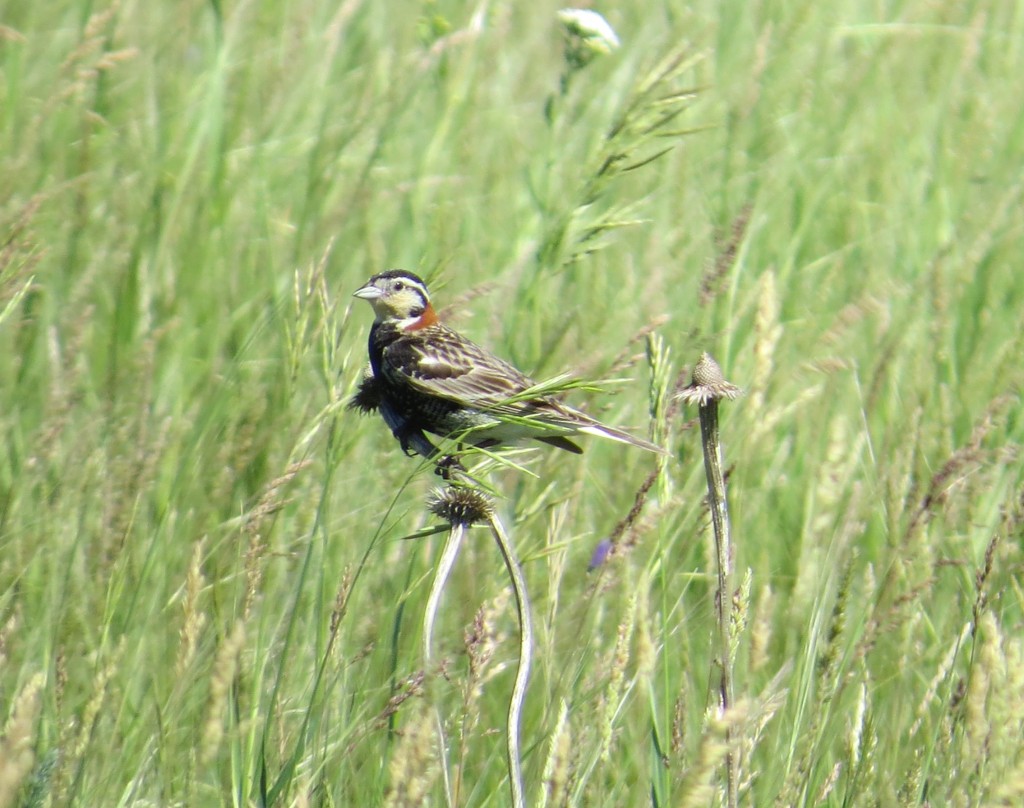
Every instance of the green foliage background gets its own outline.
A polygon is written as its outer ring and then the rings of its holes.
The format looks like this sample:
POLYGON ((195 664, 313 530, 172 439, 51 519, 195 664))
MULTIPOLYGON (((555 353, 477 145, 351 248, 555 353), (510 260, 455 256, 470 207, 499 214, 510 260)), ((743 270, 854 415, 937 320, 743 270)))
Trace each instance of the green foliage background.
POLYGON ((424 274, 455 326, 540 378, 570 370, 591 379, 632 377, 612 394, 575 393, 573 403, 641 435, 649 418, 674 455, 609 563, 588 574, 590 552, 627 513, 654 460, 615 443, 591 441, 582 459, 545 450, 495 480, 530 583, 540 637, 523 730, 530 801, 591 806, 717 804, 723 727, 712 719, 714 581, 697 430, 667 399, 678 373, 708 349, 747 396, 723 408, 738 580, 737 713, 744 804, 1017 804, 1024 793, 1021 437, 1023 273, 1024 11, 1018 2, 614 3, 600 7, 623 42, 567 81, 555 4, 320 2, 6 2, 0 3, 0 429, 0 805, 354 805, 444 803, 446 778, 458 805, 507 805, 503 728, 516 646, 503 568, 485 532, 463 550, 436 629, 443 669, 422 670, 418 632, 439 539, 399 540, 433 522, 422 503, 436 478, 400 451, 382 423, 343 410, 362 373, 370 312, 349 296, 372 272, 398 265, 424 274), (426 721, 436 703, 446 717, 451 750, 441 766, 426 721), (649 97, 637 90, 673 56, 679 69, 649 97), (626 137, 608 137, 632 101, 641 104, 626 137), (685 101, 681 115, 644 130, 685 101))

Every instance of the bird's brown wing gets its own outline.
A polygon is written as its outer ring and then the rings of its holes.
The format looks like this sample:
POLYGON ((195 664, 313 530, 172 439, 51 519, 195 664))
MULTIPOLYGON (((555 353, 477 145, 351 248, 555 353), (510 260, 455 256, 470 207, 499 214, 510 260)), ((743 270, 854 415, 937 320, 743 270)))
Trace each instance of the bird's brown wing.
POLYGON ((407 385, 418 392, 449 399, 461 405, 486 408, 498 408, 501 403, 533 386, 534 382, 519 370, 443 325, 438 324, 404 336, 385 348, 385 365, 400 377, 394 380, 407 385))
MULTIPOLYGON (((496 415, 535 419, 539 425, 556 430, 587 432, 661 453, 665 451, 616 428, 606 426, 586 414, 543 395, 515 398, 536 385, 531 379, 511 365, 439 323, 396 339, 384 349, 385 364, 394 382, 405 385, 416 392, 450 400, 460 405, 488 411, 496 415)), ((559 448, 572 449, 554 442, 559 448)))
POLYGON ((401 376, 400 381, 419 392, 440 396, 470 407, 490 407, 532 386, 534 382, 503 360, 447 328, 439 324, 414 333, 395 341, 385 348, 385 365, 401 376))

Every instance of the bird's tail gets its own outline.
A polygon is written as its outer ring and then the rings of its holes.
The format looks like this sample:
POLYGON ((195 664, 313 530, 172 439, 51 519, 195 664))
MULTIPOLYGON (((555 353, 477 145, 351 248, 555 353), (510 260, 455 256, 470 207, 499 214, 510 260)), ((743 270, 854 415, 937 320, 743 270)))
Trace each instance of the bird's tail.
POLYGON ((659 454, 669 454, 666 450, 650 442, 637 438, 622 430, 595 422, 579 428, 579 432, 613 440, 659 454))

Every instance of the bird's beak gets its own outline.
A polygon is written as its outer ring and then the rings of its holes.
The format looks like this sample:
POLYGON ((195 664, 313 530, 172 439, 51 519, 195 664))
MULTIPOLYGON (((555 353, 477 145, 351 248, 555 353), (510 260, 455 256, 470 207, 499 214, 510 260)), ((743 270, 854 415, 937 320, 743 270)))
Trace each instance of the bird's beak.
POLYGON ((382 291, 377 287, 371 284, 367 284, 356 291, 353 296, 362 299, 369 301, 373 301, 379 299, 382 295, 382 291))

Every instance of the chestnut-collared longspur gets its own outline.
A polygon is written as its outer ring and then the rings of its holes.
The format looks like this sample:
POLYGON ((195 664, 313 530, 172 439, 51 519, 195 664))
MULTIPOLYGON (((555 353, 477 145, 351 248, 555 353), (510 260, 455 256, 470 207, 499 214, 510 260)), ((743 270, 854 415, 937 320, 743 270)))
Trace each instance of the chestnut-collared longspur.
POLYGON ((530 438, 577 454, 583 450, 566 436, 578 433, 600 436, 662 454, 661 448, 601 422, 546 395, 528 393, 536 384, 522 372, 447 327, 437 317, 423 279, 405 270, 390 270, 372 276, 354 295, 371 303, 376 317, 369 336, 369 356, 373 376, 360 395, 368 395, 405 451, 432 458, 438 451, 424 433, 428 432, 480 447, 498 446, 530 438))

